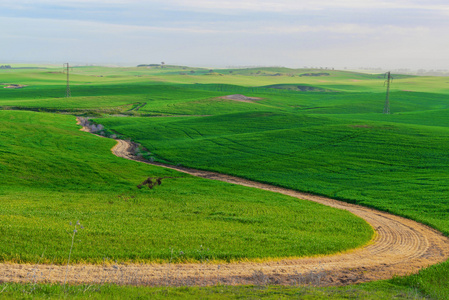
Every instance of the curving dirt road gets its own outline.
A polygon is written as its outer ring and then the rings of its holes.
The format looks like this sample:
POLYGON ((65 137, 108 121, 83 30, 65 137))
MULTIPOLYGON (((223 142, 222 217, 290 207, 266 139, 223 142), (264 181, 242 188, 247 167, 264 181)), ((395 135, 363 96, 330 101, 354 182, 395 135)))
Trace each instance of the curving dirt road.
MULTIPOLYGON (((120 139, 112 151, 116 156, 173 169, 196 176, 262 189, 316 202, 333 207, 346 210, 364 219, 376 229, 376 237, 369 245, 346 253, 327 256, 298 259, 286 259, 261 263, 251 262, 232 263, 219 265, 203 263, 199 264, 153 264, 102 266, 90 265, 71 265, 66 280, 72 283, 86 282, 91 283, 113 282, 119 284, 148 285, 203 285, 226 284, 280 284, 291 285, 302 284, 325 285, 342 285, 390 278, 395 275, 405 275, 416 272, 421 268, 447 260, 449 256, 449 239, 437 231, 414 221, 371 209, 323 197, 303 193, 217 173, 142 161, 133 155, 134 144, 120 139)), ((30 281, 30 274, 39 274, 33 281, 64 282, 66 266, 0 264, 0 281, 30 281)))

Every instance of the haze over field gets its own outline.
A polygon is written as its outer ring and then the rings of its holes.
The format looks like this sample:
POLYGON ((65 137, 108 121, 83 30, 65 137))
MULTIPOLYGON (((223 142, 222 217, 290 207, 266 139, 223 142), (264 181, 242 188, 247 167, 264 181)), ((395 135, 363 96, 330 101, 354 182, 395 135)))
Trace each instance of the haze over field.
POLYGON ((176 0, 42 0, 32 1, 26 0, 8 1, 0 0, 0 38, 1 42, 0 53, 3 63, 22 62, 44 62, 109 63, 131 65, 142 63, 165 63, 214 67, 258 65, 282 65, 290 67, 315 67, 356 68, 360 67, 449 69, 446 50, 449 46, 449 40, 445 37, 449 28, 449 3, 444 0, 420 1, 416 0, 366 1, 344 0, 229 0, 225 1, 197 0, 186 1, 176 0))

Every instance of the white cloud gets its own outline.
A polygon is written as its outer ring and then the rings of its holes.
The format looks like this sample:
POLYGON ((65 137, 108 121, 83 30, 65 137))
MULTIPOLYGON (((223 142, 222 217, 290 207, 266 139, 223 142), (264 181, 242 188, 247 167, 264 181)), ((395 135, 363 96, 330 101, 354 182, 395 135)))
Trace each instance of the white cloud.
POLYGON ((14 33, 23 35, 36 36, 54 35, 59 32, 61 36, 75 32, 79 35, 87 35, 92 36, 130 34, 138 36, 139 35, 155 33, 192 34, 221 34, 284 35, 312 33, 323 33, 347 35, 358 35, 367 36, 375 34, 404 35, 412 35, 418 32, 430 32, 432 29, 421 26, 400 26, 384 25, 376 27, 351 23, 347 23, 329 24, 316 26, 310 25, 301 25, 277 23, 273 25, 269 23, 261 24, 248 21, 233 22, 231 25, 226 22, 210 22, 206 24, 198 22, 172 22, 170 26, 164 25, 157 26, 139 25, 120 24, 92 21, 68 20, 44 19, 22 18, 0 17, 0 25, 3 24, 3 28, 9 27, 8 34, 14 33))
POLYGON ((129 0, 17 0, 13 1, 5 0, 0 0, 0 5, 31 5, 29 6, 38 5, 59 5, 57 6, 66 5, 82 5, 86 4, 97 5, 120 4, 133 3, 138 3, 143 1, 135 0, 137 1, 129 0))
POLYGON ((204 11, 212 10, 217 11, 221 10, 232 11, 254 11, 277 12, 284 12, 288 13, 302 11, 333 9, 349 9, 353 10, 360 9, 421 9, 441 11, 449 11, 449 4, 438 1, 428 1, 424 4, 420 1, 398 0, 392 0, 388 1, 382 0, 279 0, 275 1, 271 0, 225 0, 221 1, 211 0, 157 0, 153 2, 163 3, 167 6, 175 6, 183 8, 204 11))
POLYGON ((116 5, 140 7, 150 7, 155 4, 163 5, 167 8, 172 9, 181 9, 200 11, 212 11, 219 12, 220 10, 231 11, 253 11, 278 12, 292 12, 316 10, 337 9, 349 9, 353 10, 360 9, 419 9, 441 11, 445 12, 449 11, 449 3, 446 1, 430 0, 425 2, 420 0, 313 0, 224 0, 220 1, 214 0, 111 0, 17 0, 13 1, 5 0, 0 0, 1 6, 17 7, 21 7, 41 5, 56 6, 107 6, 116 5))
POLYGON ((253 31, 252 33, 284 34, 309 33, 328 33, 348 35, 361 35, 366 36, 376 34, 397 34, 395 35, 413 34, 417 32, 429 32, 431 29, 421 26, 409 26, 405 27, 386 25, 374 27, 370 26, 365 26, 357 24, 348 23, 346 24, 334 24, 318 26, 289 26, 287 25, 283 26, 263 27, 259 28, 257 32, 253 31))
POLYGON ((154 26, 136 25, 118 24, 90 21, 69 20, 47 19, 46 19, 0 17, 0 27, 11 29, 3 33, 0 32, 0 37, 5 35, 18 34, 22 36, 34 37, 45 36, 52 36, 59 33, 55 38, 62 35, 66 36, 71 34, 95 36, 109 35, 132 34, 137 35, 141 34, 160 33, 196 34, 200 33, 207 34, 212 34, 220 32, 216 29, 199 27, 198 25, 186 26, 154 26))

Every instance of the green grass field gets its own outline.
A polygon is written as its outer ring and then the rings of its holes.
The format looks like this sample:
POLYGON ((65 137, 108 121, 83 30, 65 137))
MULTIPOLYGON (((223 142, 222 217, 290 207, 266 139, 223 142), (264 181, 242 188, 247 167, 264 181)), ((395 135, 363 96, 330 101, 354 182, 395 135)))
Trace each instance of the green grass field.
POLYGON ((395 285, 388 282, 375 282, 360 285, 335 288, 326 288, 271 286, 224 286, 202 287, 131 287, 112 285, 91 285, 69 286, 65 287, 61 285, 5 284, 0 294, 0 299, 87 299, 185 299, 282 299, 350 299, 379 300, 402 299, 428 299, 416 289, 395 285))
POLYGON ((257 113, 245 113, 199 118, 160 118, 156 120, 141 118, 114 118, 97 121, 139 142, 154 153, 155 158, 174 164, 180 164, 196 168, 212 170, 295 189, 327 196, 374 207, 419 220, 449 234, 449 214, 443 209, 447 204, 446 194, 449 190, 449 169, 447 171, 449 146, 449 130, 440 126, 433 127, 381 121, 357 121, 318 116, 261 112, 257 113))
POLYGON ((368 224, 346 212, 285 196, 229 184, 201 179, 164 169, 114 157, 109 150, 116 142, 79 131, 73 116, 31 112, 0 111, 1 175, 2 187, 0 195, 1 210, 0 229, 2 240, 0 251, 2 261, 33 263, 45 251, 45 262, 63 263, 67 261, 67 253, 71 238, 71 222, 80 221, 84 227, 78 234, 80 240, 72 256, 72 262, 102 263, 103 259, 138 262, 169 261, 173 250, 176 254, 176 261, 208 260, 229 261, 324 254, 337 252, 363 245, 370 240, 373 232, 368 224), (171 177, 163 179, 163 184, 153 189, 137 189, 137 185, 149 176, 171 177), (322 215, 320 220, 313 215, 322 215))
MULTIPOLYGON (((170 66, 164 68, 118 68, 82 67, 73 69, 72 98, 65 98, 65 76, 60 69, 30 70, 0 70, 0 83, 28 85, 21 89, 0 89, 0 107, 11 109, 62 111, 96 116, 95 122, 105 125, 107 132, 132 139, 148 149, 146 156, 161 161, 231 174, 277 185, 328 196, 392 212, 427 224, 449 235, 448 166, 449 135, 448 110, 449 79, 442 77, 420 77, 395 75, 390 97, 392 115, 382 115, 385 96, 384 75, 336 71, 279 69, 207 70, 170 66), (220 99, 230 93, 262 98, 251 103, 220 99), (326 76, 301 76, 301 74, 327 72, 326 76)), ((310 203, 222 183, 214 183, 116 158, 109 153, 114 141, 98 138, 78 131, 73 116, 0 110, 0 152, 1 206, 2 260, 35 261, 47 246, 48 259, 56 254, 58 262, 65 262, 70 236, 70 221, 80 220, 86 228, 79 234, 81 241, 74 252, 74 261, 100 262, 104 257, 139 261, 168 260, 171 248, 188 254, 179 260, 196 260, 199 245, 208 245, 210 259, 233 260, 264 257, 304 255, 339 251, 363 244, 371 238, 372 230, 356 218, 310 203), (138 190, 134 187, 148 175, 174 176, 155 190, 138 190), (311 212, 324 216, 322 222, 297 218, 311 212), (132 240, 153 241, 137 252, 132 240), (243 245, 249 242, 261 249, 245 253, 243 245), (342 226, 333 231, 334 239, 325 238, 330 229, 329 224, 342 226), (62 247, 50 237, 67 238, 66 247, 62 247), (220 246, 230 240, 236 241, 224 249, 220 246), (354 228, 364 227, 355 238, 354 228), (194 246, 185 246, 192 237, 194 246), (152 229, 144 228, 151 221, 152 229)), ((449 297, 449 262, 420 271, 417 275, 389 281, 400 289, 418 289, 426 295, 443 299, 449 297)))

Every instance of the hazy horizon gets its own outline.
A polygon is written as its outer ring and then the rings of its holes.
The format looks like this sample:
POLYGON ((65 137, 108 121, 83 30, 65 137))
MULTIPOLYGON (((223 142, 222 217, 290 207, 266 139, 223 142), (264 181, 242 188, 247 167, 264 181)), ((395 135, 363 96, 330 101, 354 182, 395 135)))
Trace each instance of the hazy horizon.
POLYGON ((449 28, 449 4, 441 0, 429 0, 424 4, 416 0, 366 1, 343 0, 300 1, 296 0, 230 0, 217 2, 209 0, 192 0, 187 2, 179 0, 108 0, 19 0, 12 2, 0 0, 0 25, 5 29, 0 32, 1 41, 0 56, 2 63, 32 62, 43 63, 104 64, 127 65, 158 63, 163 61, 167 64, 222 68, 230 66, 283 66, 292 68, 323 67, 342 69, 376 68, 389 69, 449 69, 446 50, 449 46, 449 40, 444 38, 449 28))

